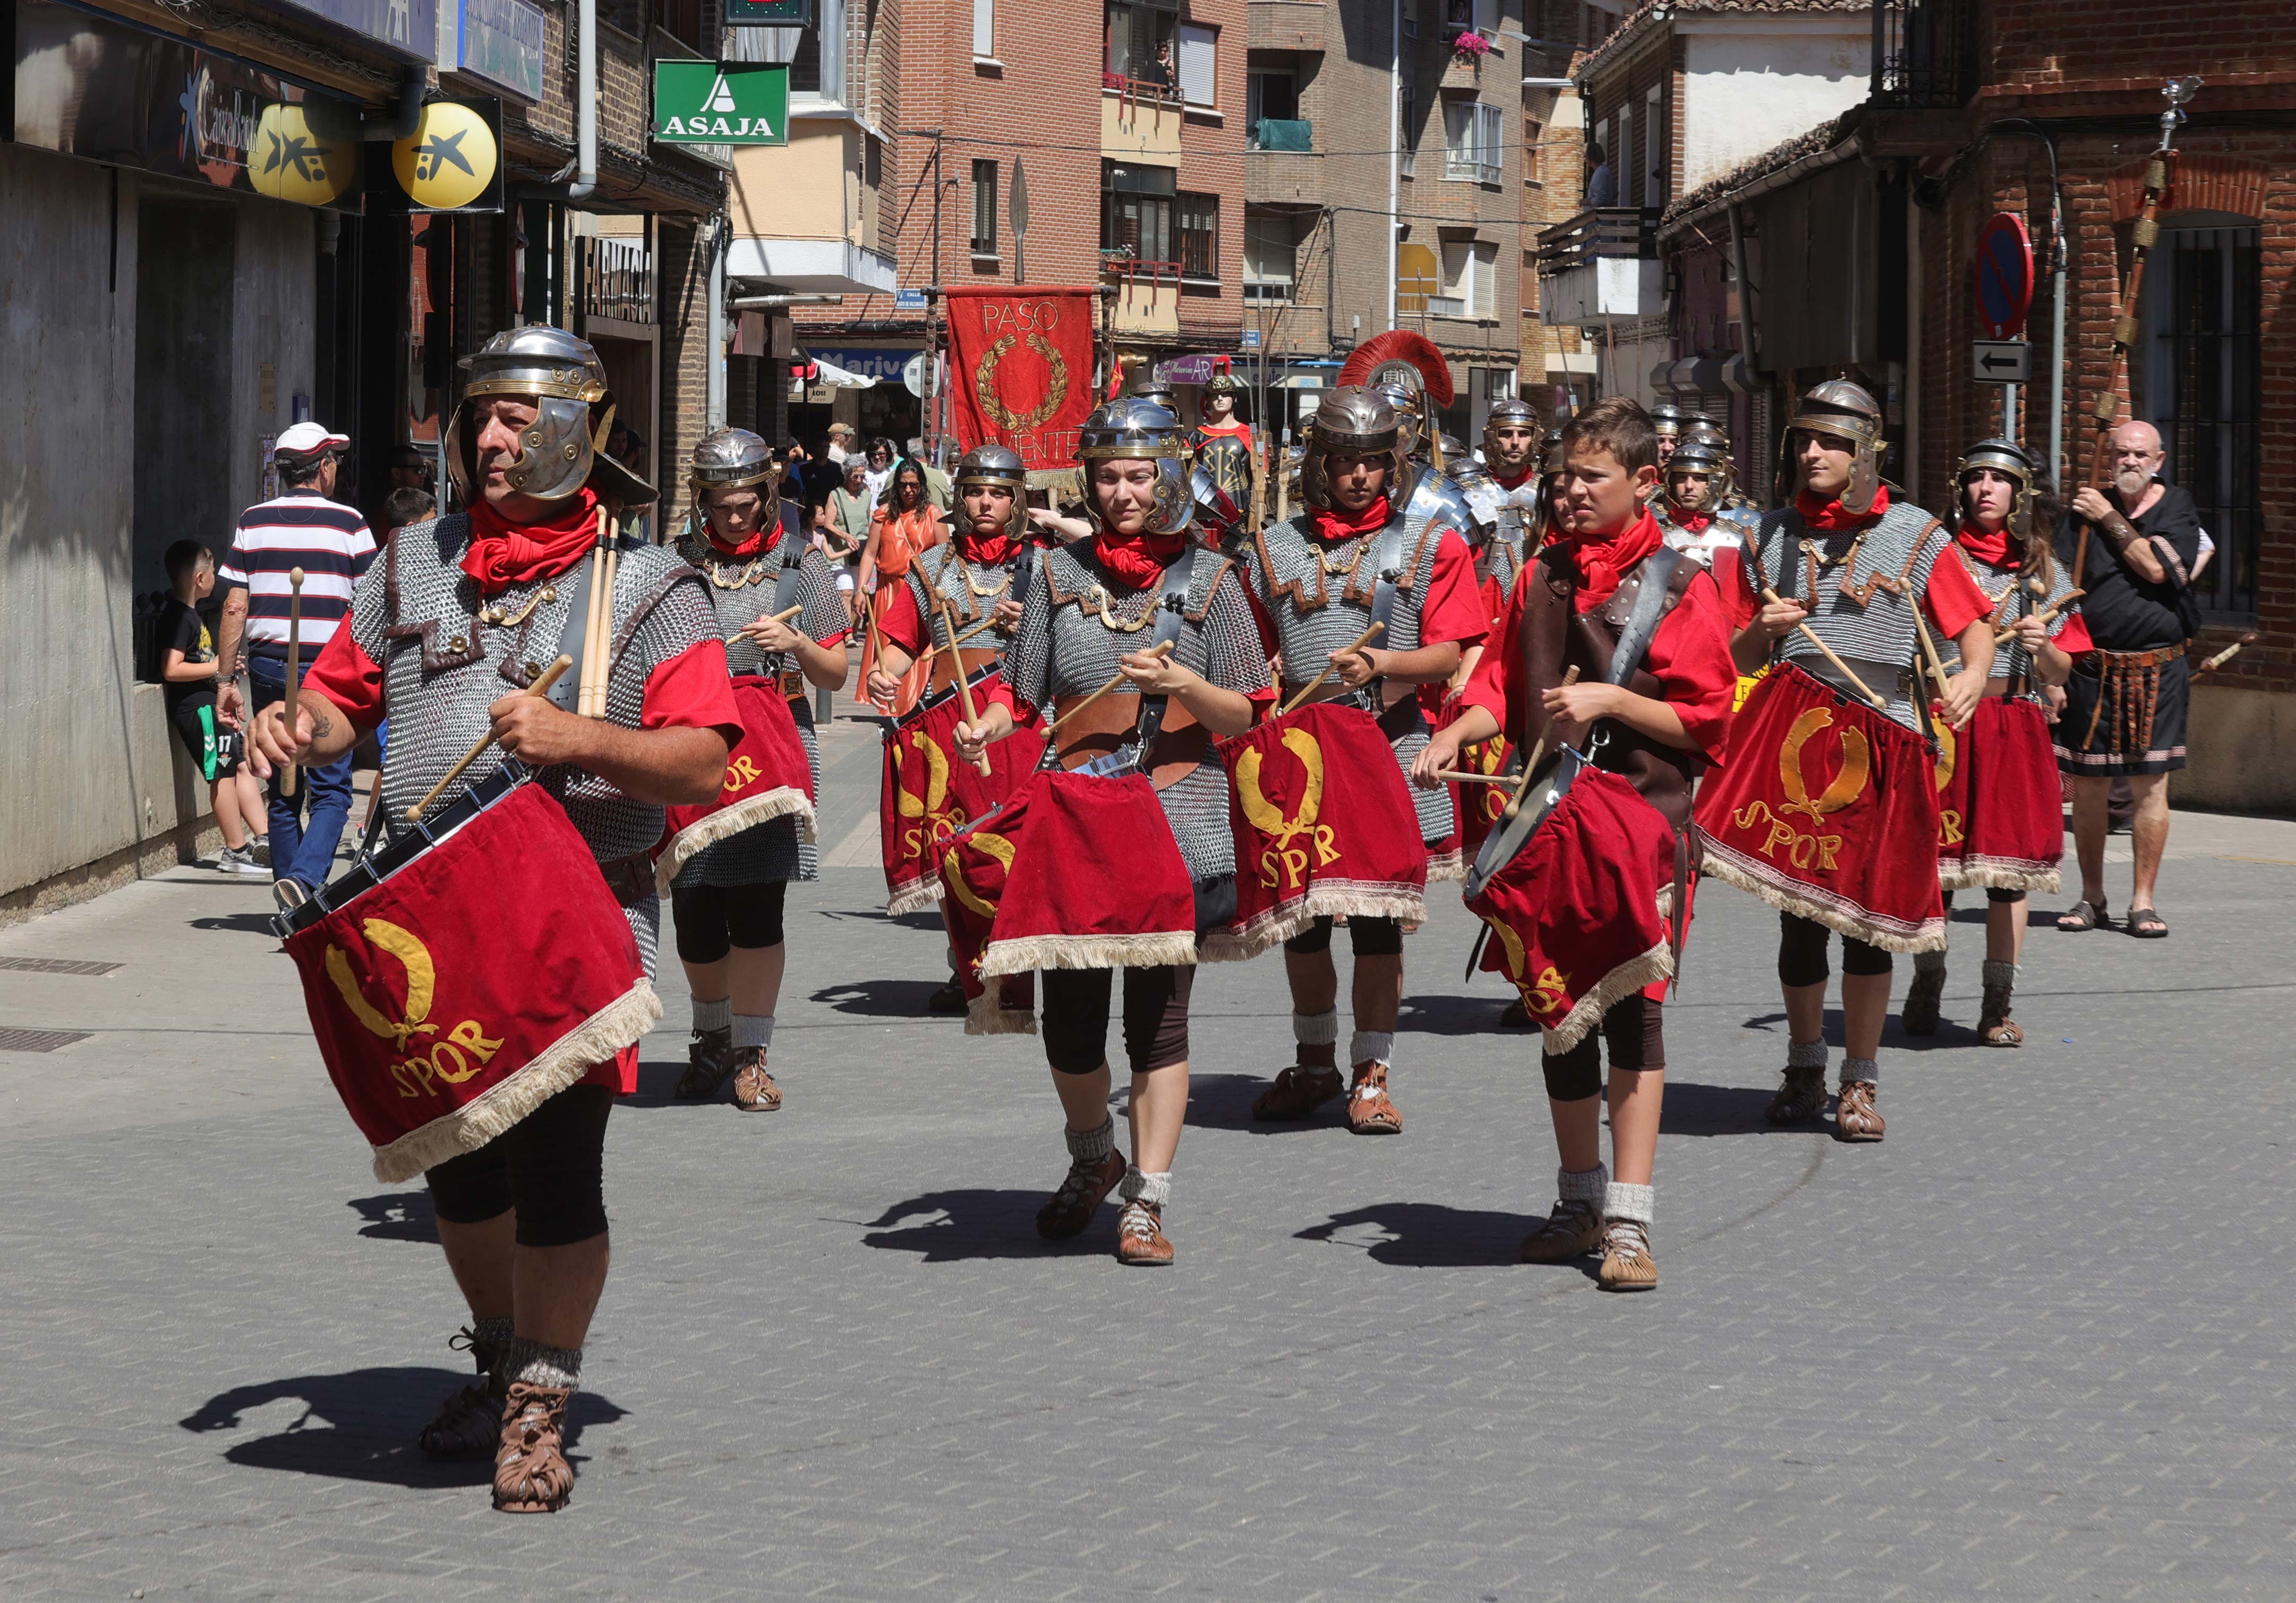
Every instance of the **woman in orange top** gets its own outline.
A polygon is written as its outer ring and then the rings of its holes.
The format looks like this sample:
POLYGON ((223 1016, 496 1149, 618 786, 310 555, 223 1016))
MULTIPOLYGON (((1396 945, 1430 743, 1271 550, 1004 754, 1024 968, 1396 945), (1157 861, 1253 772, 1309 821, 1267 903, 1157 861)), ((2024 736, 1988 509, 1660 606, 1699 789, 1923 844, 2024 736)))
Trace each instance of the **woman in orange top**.
MULTIPOLYGON (((899 590, 899 584, 916 555, 945 541, 947 532, 939 511, 929 502, 923 468, 916 461, 904 459, 895 470, 884 501, 872 515, 871 531, 862 556, 858 581, 860 591, 870 598, 871 625, 865 637, 860 681, 865 686, 875 665, 882 612, 899 590)), ((901 678, 891 712, 901 716, 915 704, 931 674, 931 657, 921 657, 901 678)))

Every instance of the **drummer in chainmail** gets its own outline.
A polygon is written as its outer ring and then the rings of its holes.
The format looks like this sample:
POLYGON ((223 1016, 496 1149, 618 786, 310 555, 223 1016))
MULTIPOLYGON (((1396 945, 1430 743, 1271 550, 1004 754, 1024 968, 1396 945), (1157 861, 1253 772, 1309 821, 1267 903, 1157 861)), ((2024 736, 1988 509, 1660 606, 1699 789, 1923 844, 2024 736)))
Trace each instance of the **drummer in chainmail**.
MULTIPOLYGON (((733 675, 758 677, 786 699, 819 794, 821 766, 809 686, 841 689, 848 671, 843 645, 849 626, 832 563, 817 547, 784 532, 776 469, 765 440, 747 430, 726 428, 707 434, 695 447, 689 479, 694 513, 676 552, 707 580, 733 675), (794 620, 776 617, 792 604, 803 609, 794 620)), ((680 1098, 715 1097, 731 1075, 734 1105, 745 1111, 775 1111, 783 1096, 767 1065, 785 962, 783 905, 787 883, 818 878, 817 850, 795 816, 784 814, 705 848, 683 866, 670 885, 678 953, 692 989, 693 1021, 688 1068, 675 1088, 680 1098)))
MULTIPOLYGON (((496 741, 463 776, 475 785, 516 757, 563 806, 627 916, 650 975, 660 917, 649 852, 664 830, 664 806, 712 801, 741 727, 705 586, 675 555, 616 531, 617 509, 651 503, 655 494, 600 449, 613 416, 603 366, 587 342, 541 325, 498 333, 463 363, 470 378, 446 440, 449 473, 470 511, 399 529, 354 591, 352 616, 309 669, 290 728, 283 703, 261 712, 250 736, 258 766, 335 758, 387 714, 392 728, 380 817, 390 829, 490 729, 496 741), (591 662, 586 605, 603 547, 615 554, 603 663, 591 662), (524 692, 561 652, 579 657, 545 696, 524 692), (603 712, 577 715, 578 686, 603 674, 603 712)), ((440 1459, 495 1459, 494 1505, 508 1512, 551 1512, 567 1502, 574 1476, 562 1451, 565 1417, 609 1259, 601 1159, 613 1097, 636 1089, 635 1047, 545 1102, 495 1140, 427 1171, 440 1241, 472 1315, 467 1340, 480 1375, 447 1401, 419 1438, 425 1453, 440 1459)))
MULTIPOLYGON (((1243 572, 1277 633, 1287 700, 1332 664, 1336 670, 1309 699, 1353 701, 1378 719, 1405 776, 1430 737, 1417 686, 1447 681, 1489 627, 1474 584, 1472 560, 1459 531, 1445 516, 1397 510, 1411 501, 1414 476, 1401 418, 1389 399, 1351 386, 1325 392, 1312 425, 1301 477, 1304 505, 1299 514, 1262 530, 1243 547, 1243 572), (1384 626, 1377 636, 1358 645, 1375 619, 1384 626)), ((1348 1122, 1358 1133, 1399 1132, 1402 1121, 1387 1088, 1403 984, 1400 921, 1355 917, 1348 924, 1355 958, 1348 1122)), ((1299 1119, 1341 1093, 1337 1062, 1337 974, 1330 951, 1332 921, 1324 917, 1284 945, 1298 1057, 1253 1106, 1258 1119, 1299 1119)), ((1438 846, 1455 832, 1451 794, 1440 789, 1414 792, 1423 840, 1438 846)), ((1460 875, 1456 851, 1446 866, 1430 863, 1430 877, 1460 875)))
MULTIPOLYGON (((1013 728, 1012 703, 1052 713, 1078 704, 1120 671, 1128 683, 1079 712, 1107 713, 1099 728, 1115 734, 1136 728, 1141 695, 1168 697, 1165 730, 1143 760, 1195 889, 1197 934, 1226 925, 1234 914, 1234 858, 1226 777, 1208 737, 1243 733, 1253 722, 1252 695, 1267 689, 1267 662, 1250 604, 1233 564, 1190 538, 1189 451, 1177 417, 1154 402, 1127 396, 1099 407, 1085 422, 1078 440, 1095 536, 1046 554, 1030 586, 997 701, 982 709, 980 726, 957 726, 957 753, 968 762, 1013 728), (1187 573, 1173 652, 1160 660, 1147 650, 1164 593, 1187 573), (1174 708, 1184 709, 1192 723, 1175 732, 1174 708)), ((1105 1043, 1111 1001, 1111 969, 1043 971, 1042 1035, 1065 1115, 1070 1171, 1037 1218, 1039 1235, 1059 1240, 1081 1233, 1112 1188, 1121 1188, 1118 1258, 1128 1264, 1169 1264, 1174 1251, 1162 1226, 1187 1094, 1192 966, 1169 965, 1124 971, 1122 1031, 1131 1065, 1132 1163, 1115 1150, 1105 1043)))

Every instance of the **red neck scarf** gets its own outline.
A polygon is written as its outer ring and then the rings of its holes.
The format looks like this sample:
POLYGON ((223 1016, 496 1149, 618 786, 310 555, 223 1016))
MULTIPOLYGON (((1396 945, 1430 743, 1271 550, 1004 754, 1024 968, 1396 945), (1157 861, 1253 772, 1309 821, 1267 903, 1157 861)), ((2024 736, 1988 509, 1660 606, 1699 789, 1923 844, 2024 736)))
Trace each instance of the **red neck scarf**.
POLYGON ((978 535, 969 528, 958 537, 959 552, 965 561, 975 564, 1002 566, 1017 547, 1018 542, 1007 532, 1002 531, 988 536, 978 535))
POLYGON ((1821 501, 1811 491, 1802 491, 1796 495, 1794 506, 1812 530, 1829 533, 1858 530, 1876 522, 1888 511, 1890 501, 1886 486, 1879 486, 1869 512, 1860 514, 1849 514, 1837 498, 1821 501))
POLYGON ((2010 568, 2017 565, 2011 556, 2010 532, 2006 525, 1993 533, 1986 533, 1972 523, 1964 523, 1956 532, 1956 540, 1973 557, 1996 568, 2010 568))
POLYGON ((1166 568, 1178 556, 1187 542, 1185 535, 1120 534, 1103 528, 1095 538, 1095 554, 1101 563, 1115 579, 1134 588, 1147 588, 1161 583, 1166 568))
POLYGON ((1680 512, 1677 508, 1671 520, 1677 527, 1693 534, 1702 533, 1713 522, 1713 514, 1707 513, 1688 514, 1680 512))
POLYGON ((703 526, 709 543, 717 553, 733 559, 748 559, 772 551, 778 544, 784 527, 777 518, 761 526, 748 538, 738 544, 729 546, 705 518, 703 526))
POLYGON ((1662 544, 1661 531, 1653 514, 1644 506, 1636 522, 1614 533, 1580 538, 1564 532, 1558 540, 1569 552, 1578 574, 1574 610, 1584 613, 1612 597, 1624 578, 1662 544))
POLYGON ((492 596, 514 584, 551 578, 570 570, 594 543, 601 505, 595 494, 586 487, 571 500, 544 521, 526 524, 513 523, 483 498, 469 509, 472 535, 460 566, 476 581, 482 595, 492 596))
POLYGON ((1349 514, 1339 510, 1310 507, 1312 532, 1319 538, 1335 543, 1384 527, 1390 516, 1389 499, 1382 494, 1358 514, 1349 514))
POLYGON ((1533 478, 1538 464, 1534 462, 1525 465, 1520 472, 1511 477, 1493 472, 1494 481, 1501 488, 1511 492, 1533 478))

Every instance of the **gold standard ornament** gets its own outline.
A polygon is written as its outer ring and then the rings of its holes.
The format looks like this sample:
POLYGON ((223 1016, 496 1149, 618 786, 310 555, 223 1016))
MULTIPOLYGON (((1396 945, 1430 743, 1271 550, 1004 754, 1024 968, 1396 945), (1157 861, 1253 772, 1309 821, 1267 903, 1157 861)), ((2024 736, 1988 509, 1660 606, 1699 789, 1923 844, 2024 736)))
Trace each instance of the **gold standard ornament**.
POLYGON ((486 194, 495 177, 501 156, 493 132, 475 108, 452 102, 438 101, 423 106, 414 135, 391 144, 392 169, 401 187, 415 205, 430 210, 450 210, 468 206, 486 194))

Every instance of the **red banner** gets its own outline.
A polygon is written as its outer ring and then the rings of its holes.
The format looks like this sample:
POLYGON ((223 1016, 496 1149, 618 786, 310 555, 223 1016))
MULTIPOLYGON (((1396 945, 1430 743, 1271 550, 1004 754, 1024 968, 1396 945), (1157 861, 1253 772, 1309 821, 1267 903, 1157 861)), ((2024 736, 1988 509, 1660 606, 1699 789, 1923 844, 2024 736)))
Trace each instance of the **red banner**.
POLYGON ((1788 663, 1774 668, 1755 687, 1732 725, 1726 764, 1703 778, 1695 805, 1694 825, 1704 843, 1704 870, 1777 907, 1889 950, 1911 952, 1943 947, 1945 929, 1936 864, 1940 826, 1935 768, 1924 740, 1912 731, 1788 663))
POLYGON ((655 869, 658 889, 664 896, 679 869, 708 846, 780 817, 794 814, 806 838, 812 839, 816 826, 811 770, 792 715, 774 678, 739 675, 733 680, 734 698, 742 721, 743 735, 729 755, 718 797, 711 803, 666 808, 665 834, 656 851, 655 869))
POLYGON ((1939 862, 1941 884, 1948 890, 1978 887, 2056 892, 2064 841, 2062 790, 2046 718, 2039 705, 2024 697, 1988 696, 1980 701, 1970 725, 1957 733, 1939 728, 1937 778, 1940 803, 1939 862))
MULTIPOLYGON (((992 772, 984 777, 954 752, 953 729, 963 719, 962 699, 952 695, 947 701, 904 718, 886 741, 881 781, 881 844, 889 896, 888 915, 898 917, 930 907, 942 893, 932 847, 937 838, 964 828, 1013 793, 1039 761, 1045 739, 1033 719, 988 748, 992 772)), ((998 676, 992 674, 974 686, 973 697, 977 707, 999 686, 998 676)))
POLYGON ((958 289, 947 292, 955 432, 960 448, 968 450, 987 440, 1017 450, 1029 469, 1064 469, 1073 466, 1078 428, 1095 404, 1094 287, 1061 287, 1017 292, 1007 289, 958 289))
POLYGON ((1549 1053, 1566 1051, 1595 1028, 1611 1006, 1674 972, 1661 900, 1671 889, 1676 840, 1664 817, 1618 775, 1584 769, 1523 847, 1466 905, 1492 929, 1480 966, 1513 982, 1530 1016, 1543 1027, 1549 1053))
POLYGON ((495 1139, 556 1092, 591 1077, 620 1087, 614 1060, 660 1016, 629 925, 582 837, 548 793, 529 784, 389 878, 288 939, 322 1056, 348 1111, 373 1147, 377 1179, 398 1182, 495 1139))
POLYGON ((1220 744, 1231 788, 1231 818, 1237 864, 1236 923, 1209 943, 1216 958, 1247 958, 1301 933, 1317 917, 1348 916, 1423 920, 1428 855, 1413 802, 1385 736, 1371 715, 1357 707, 1314 703, 1220 744))

